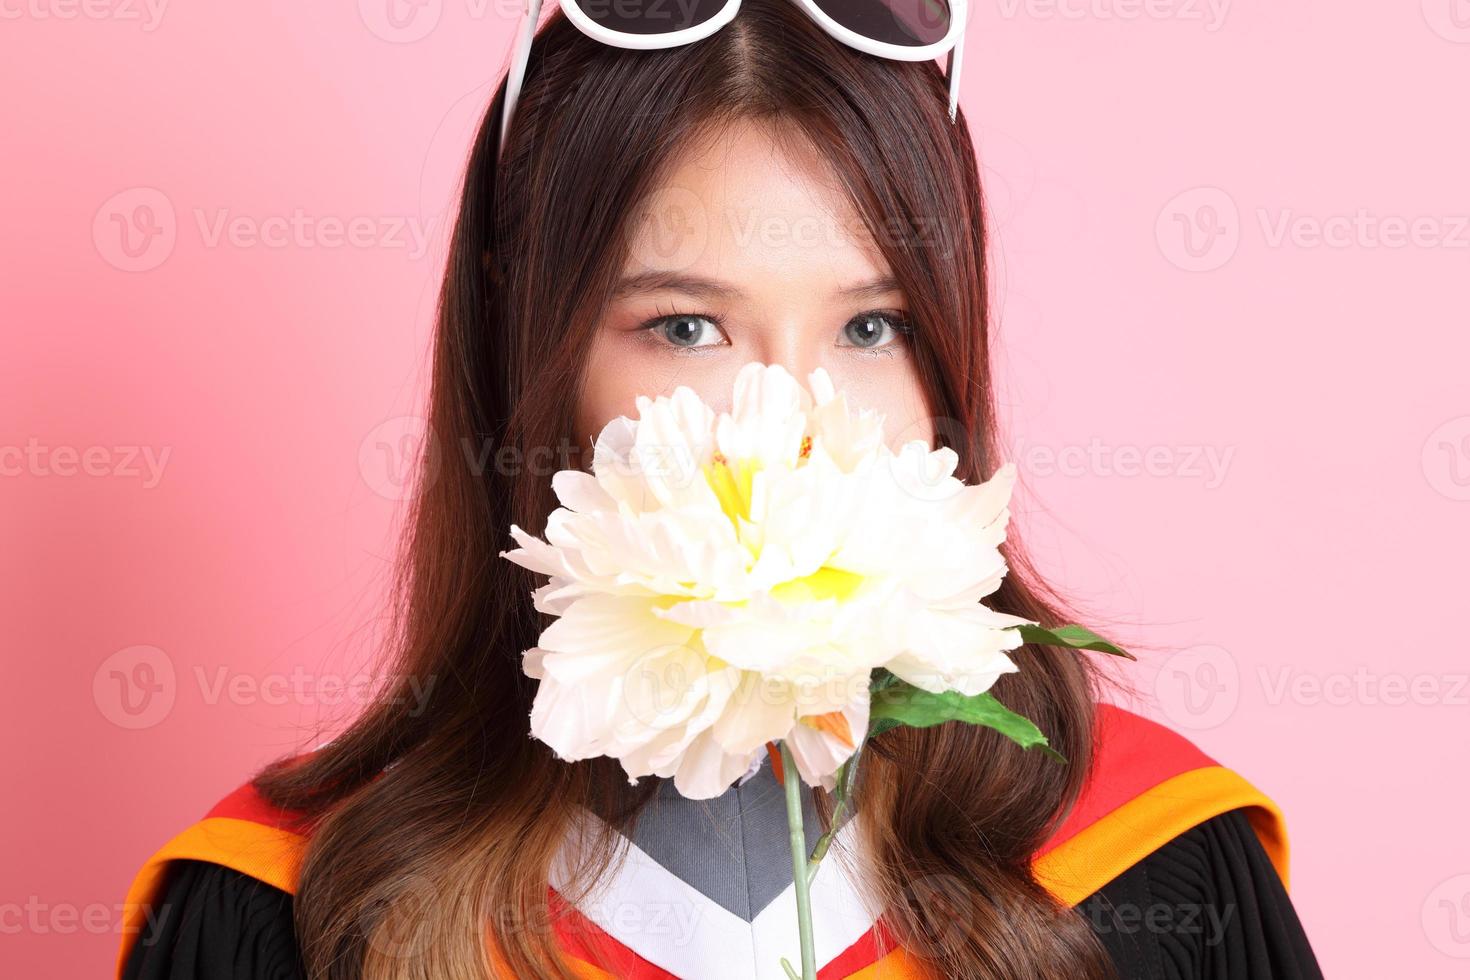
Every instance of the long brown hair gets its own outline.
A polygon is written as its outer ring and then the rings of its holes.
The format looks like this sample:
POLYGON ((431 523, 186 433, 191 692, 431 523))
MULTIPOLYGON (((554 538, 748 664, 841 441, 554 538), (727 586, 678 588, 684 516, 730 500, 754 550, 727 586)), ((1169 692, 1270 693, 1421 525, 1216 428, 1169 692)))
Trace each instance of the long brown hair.
MULTIPOLYGON (((890 61, 855 52, 822 32, 788 0, 747 0, 735 21, 705 41, 656 52, 620 50, 589 40, 556 11, 535 37, 523 92, 502 158, 498 138, 503 81, 485 114, 467 166, 438 312, 428 424, 434 454, 424 469, 405 534, 392 645, 395 687, 333 742, 304 759, 277 763, 256 779, 270 801, 306 814, 316 825, 296 896, 296 925, 308 971, 315 978, 565 977, 547 904, 548 867, 580 804, 615 821, 635 813, 657 786, 653 776, 632 787, 611 759, 566 764, 527 733, 534 686, 519 664, 544 625, 530 604, 532 574, 496 555, 510 545, 509 524, 538 530, 555 504, 548 482, 558 447, 568 447, 592 329, 625 259, 630 226, 674 154, 705 127, 751 118, 816 148, 830 161, 910 301, 915 358, 939 428, 937 442, 957 450, 962 480, 987 479, 999 461, 988 350, 986 231, 977 163, 964 117, 952 124, 938 64, 890 61)), ((1096 675, 1085 659, 1069 651, 1026 647, 994 690, 1005 703, 1036 721, 1071 765, 1020 750, 988 729, 960 724, 889 731, 871 741, 853 791, 869 835, 866 876, 900 942, 942 976, 1003 979, 1111 977, 1110 961, 1082 918, 1059 905, 1032 877, 1031 857, 1076 798, 1089 764, 1096 675)), ((993 605, 1047 623, 1059 622, 1061 605, 1035 575, 1013 536, 1005 548, 1011 569, 993 605)), ((618 853, 617 834, 588 841, 582 885, 618 853)), ((832 801, 818 793, 824 822, 832 801)))

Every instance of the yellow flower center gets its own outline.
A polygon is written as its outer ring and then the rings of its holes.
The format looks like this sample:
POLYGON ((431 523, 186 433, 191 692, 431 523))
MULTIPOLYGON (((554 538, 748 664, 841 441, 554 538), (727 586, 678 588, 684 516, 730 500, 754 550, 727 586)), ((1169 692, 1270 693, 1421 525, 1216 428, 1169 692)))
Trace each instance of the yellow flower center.
POLYGON ((771 588, 770 592, 773 597, 784 602, 797 603, 833 599, 848 601, 864 581, 863 576, 857 573, 828 567, 823 567, 806 576, 779 584, 771 588))
POLYGON ((738 519, 749 519, 753 476, 758 467, 753 461, 741 461, 733 465, 722 453, 717 452, 713 454, 712 462, 704 467, 705 476, 724 512, 738 528, 738 519))

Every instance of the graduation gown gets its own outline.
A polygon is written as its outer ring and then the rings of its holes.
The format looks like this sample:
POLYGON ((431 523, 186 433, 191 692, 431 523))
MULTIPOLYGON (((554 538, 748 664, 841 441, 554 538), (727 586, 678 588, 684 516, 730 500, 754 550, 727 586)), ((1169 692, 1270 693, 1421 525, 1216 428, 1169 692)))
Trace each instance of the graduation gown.
MULTIPOLYGON (((1320 970, 1288 895, 1288 843, 1282 813, 1268 797, 1182 736, 1123 708, 1099 705, 1095 764, 1078 803, 1032 861, 1038 881, 1092 926, 1125 978, 1319 978, 1320 970)), ((630 834, 630 853, 617 875, 578 907, 560 900, 556 866, 548 890, 559 945, 583 980, 657 980, 783 977, 778 958, 798 959, 783 792, 766 764, 714 801, 684 801, 666 780, 630 834)), ((290 903, 310 832, 292 815, 269 806, 248 783, 216 804, 202 820, 182 830, 142 866, 129 890, 118 972, 119 979, 298 980, 304 976, 292 924, 290 903)), ((812 897, 819 980, 917 980, 928 975, 893 938, 835 847, 812 883, 812 897)), ((804 787, 808 844, 818 833, 809 787, 804 787)), ((844 846, 856 844, 855 819, 846 821, 836 836, 844 846)))

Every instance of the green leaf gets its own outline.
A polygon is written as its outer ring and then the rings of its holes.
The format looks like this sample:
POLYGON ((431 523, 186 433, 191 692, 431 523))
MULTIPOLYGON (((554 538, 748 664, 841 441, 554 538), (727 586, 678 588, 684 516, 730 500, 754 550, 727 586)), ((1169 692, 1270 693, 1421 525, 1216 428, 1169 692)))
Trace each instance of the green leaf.
POLYGON ((1089 650, 1120 656, 1132 660, 1137 660, 1135 656, 1080 625, 1066 625, 1049 630, 1035 625, 1025 624, 1014 628, 1018 630, 1024 642, 1089 650))
POLYGON ((897 726, 926 727, 950 721, 961 721, 994 729, 1026 749, 1036 748, 1059 761, 1066 762, 1065 758, 1049 747, 1045 734, 1031 721, 1005 707, 989 692, 968 696, 952 691, 939 693, 929 692, 902 681, 896 681, 875 694, 871 704, 868 738, 897 726))

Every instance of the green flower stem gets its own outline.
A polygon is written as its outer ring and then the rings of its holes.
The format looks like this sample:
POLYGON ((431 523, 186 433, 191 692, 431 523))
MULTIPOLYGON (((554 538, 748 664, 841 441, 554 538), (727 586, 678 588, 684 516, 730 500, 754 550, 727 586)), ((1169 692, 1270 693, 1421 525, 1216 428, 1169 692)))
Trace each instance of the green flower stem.
MULTIPOLYGON (((783 773, 794 882, 797 905, 802 967, 801 980, 816 980, 816 969, 807 867, 808 862, 803 822, 800 774, 784 739, 779 746, 783 773)), ((796 975, 783 957, 782 964, 793 979, 796 975)))

